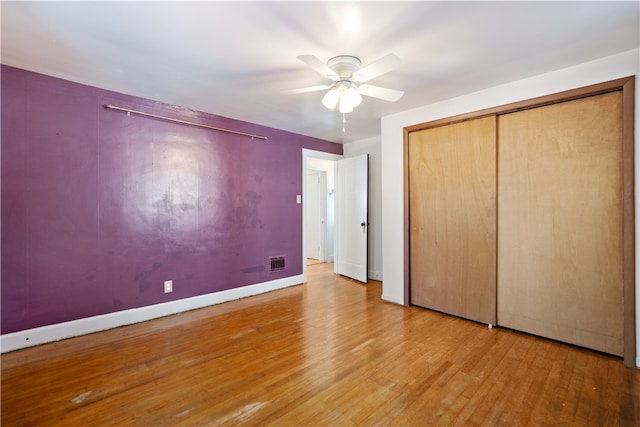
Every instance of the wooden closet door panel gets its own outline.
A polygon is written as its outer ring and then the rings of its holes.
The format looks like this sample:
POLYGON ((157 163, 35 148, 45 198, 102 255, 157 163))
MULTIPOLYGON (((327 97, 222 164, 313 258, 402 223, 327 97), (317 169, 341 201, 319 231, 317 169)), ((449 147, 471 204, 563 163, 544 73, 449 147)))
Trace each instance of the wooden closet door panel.
POLYGON ((623 221, 622 126, 622 92, 615 92, 499 116, 498 122, 499 144, 498 184, 498 324, 539 335, 617 355, 623 353, 623 221))
POLYGON ((410 287, 411 303, 484 323, 496 324, 496 155, 495 148, 496 118, 494 116, 413 132, 409 136, 410 260, 410 287))

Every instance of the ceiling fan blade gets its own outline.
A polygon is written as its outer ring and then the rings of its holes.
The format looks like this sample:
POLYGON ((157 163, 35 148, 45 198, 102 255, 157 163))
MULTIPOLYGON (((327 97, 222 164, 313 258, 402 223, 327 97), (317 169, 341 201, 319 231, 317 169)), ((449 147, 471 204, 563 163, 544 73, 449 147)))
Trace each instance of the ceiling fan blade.
POLYGON ((404 92, 402 91, 366 84, 358 85, 358 90, 360 94, 371 97, 382 99, 387 101, 394 102, 398 100, 403 96, 404 92))
POLYGON ((297 58, 322 75, 330 79, 335 80, 339 79, 339 75, 326 64, 313 55, 301 55, 296 57, 297 58))
POLYGON ((400 65, 401 61, 396 55, 391 53, 376 61, 366 66, 355 72, 354 71, 353 78, 359 82, 364 82, 372 79, 388 72, 396 68, 400 65))
POLYGON ((317 91, 326 90, 331 88, 331 85, 315 85, 317 86, 313 86, 295 89, 283 90, 280 92, 287 95, 305 93, 317 91))

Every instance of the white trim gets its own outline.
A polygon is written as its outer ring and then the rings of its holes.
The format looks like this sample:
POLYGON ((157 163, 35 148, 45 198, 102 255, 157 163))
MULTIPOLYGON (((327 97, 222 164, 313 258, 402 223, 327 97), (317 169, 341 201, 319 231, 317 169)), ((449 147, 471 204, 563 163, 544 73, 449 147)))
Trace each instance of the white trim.
POLYGON ((404 301, 394 297, 383 294, 381 298, 382 300, 387 302, 396 304, 404 306, 404 301))
POLYGON ((368 270, 368 278, 374 280, 378 281, 382 281, 383 280, 382 276, 382 272, 378 271, 370 270, 368 270))
POLYGON ((79 336, 145 321, 243 298, 304 283, 304 275, 298 275, 262 283, 222 291, 144 307, 100 315, 26 330, 2 335, 0 339, 0 353, 2 353, 79 336))

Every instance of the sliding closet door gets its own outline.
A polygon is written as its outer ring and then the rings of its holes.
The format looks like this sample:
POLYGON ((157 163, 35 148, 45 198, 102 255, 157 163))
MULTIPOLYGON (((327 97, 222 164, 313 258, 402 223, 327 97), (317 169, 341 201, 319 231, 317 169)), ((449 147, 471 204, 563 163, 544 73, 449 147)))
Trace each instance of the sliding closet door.
POLYGON ((618 355, 623 353, 623 205, 622 142, 622 96, 620 91, 499 116, 498 122, 499 145, 498 176, 498 324, 523 331, 618 355))
POLYGON ((410 265, 410 287, 411 303, 417 305, 489 324, 496 324, 496 187, 495 116, 412 132, 409 136, 410 265))

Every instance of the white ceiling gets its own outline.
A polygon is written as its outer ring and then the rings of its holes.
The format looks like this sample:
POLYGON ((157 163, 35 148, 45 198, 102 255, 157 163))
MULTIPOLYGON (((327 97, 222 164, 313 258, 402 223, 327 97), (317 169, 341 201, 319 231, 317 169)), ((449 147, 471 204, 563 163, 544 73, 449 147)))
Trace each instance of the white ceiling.
POLYGON ((342 143, 378 136, 382 116, 640 47, 640 1, 611 2, 498 2, 366 1, 278 2, 272 1, 118 2, 1 2, 1 63, 102 88, 342 143), (396 54, 403 62, 396 70, 372 80, 371 84, 406 91, 396 104, 367 97, 347 118, 346 134, 341 129, 342 116, 321 106, 323 91, 285 96, 279 91, 329 82, 295 57, 309 53, 325 61, 338 54, 358 55, 365 65, 391 53, 396 54))

